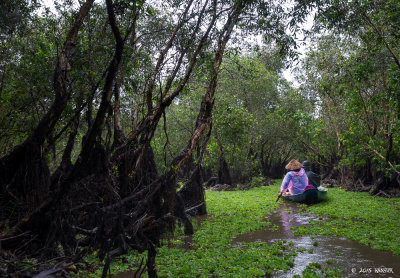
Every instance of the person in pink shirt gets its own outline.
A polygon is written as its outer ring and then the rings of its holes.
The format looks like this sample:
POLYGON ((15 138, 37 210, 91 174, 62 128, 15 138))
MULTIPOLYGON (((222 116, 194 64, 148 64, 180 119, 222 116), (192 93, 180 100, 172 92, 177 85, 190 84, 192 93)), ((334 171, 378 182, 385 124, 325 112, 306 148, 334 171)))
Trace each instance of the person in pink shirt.
POLYGON ((281 189, 279 195, 285 194, 286 195, 290 195, 299 194, 303 193, 305 189, 308 184, 308 178, 303 168, 302 169, 303 165, 300 162, 294 159, 292 159, 285 167, 288 171, 283 180, 281 185, 281 189))

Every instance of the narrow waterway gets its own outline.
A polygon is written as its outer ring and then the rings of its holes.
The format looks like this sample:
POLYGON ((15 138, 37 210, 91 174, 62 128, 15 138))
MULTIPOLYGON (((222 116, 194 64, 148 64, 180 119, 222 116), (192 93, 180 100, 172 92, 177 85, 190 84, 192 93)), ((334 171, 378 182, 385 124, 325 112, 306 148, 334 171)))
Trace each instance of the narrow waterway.
MULTIPOLYGON (((328 267, 331 269, 340 267, 344 270, 341 273, 343 277, 372 278, 376 277, 391 278, 400 278, 400 256, 393 255, 389 252, 385 252, 373 249, 367 246, 348 239, 330 236, 294 236, 293 232, 293 228, 301 225, 308 225, 310 220, 323 221, 314 215, 302 212, 300 208, 296 203, 286 202, 280 206, 271 214, 267 216, 265 220, 272 223, 269 228, 241 235, 232 240, 232 246, 236 248, 241 248, 244 242, 267 242, 272 243, 278 241, 294 242, 290 249, 296 250, 298 255, 294 257, 294 265, 288 272, 280 271, 276 272, 273 277, 282 278, 288 278, 303 272, 310 263, 317 263, 321 264, 322 268, 328 267)), ((192 249, 191 237, 187 237, 181 247, 188 250, 192 249)), ((134 271, 129 271, 112 277, 121 278, 133 277, 134 271)), ((199 226, 205 217, 196 218, 199 226)))
POLYGON ((379 251, 345 238, 341 238, 329 236, 303 236, 295 237, 291 228, 292 226, 307 225, 311 219, 316 220, 320 219, 310 214, 299 212, 299 207, 293 203, 286 202, 274 211, 272 215, 267 216, 267 220, 272 223, 270 228, 238 236, 232 240, 232 245, 239 248, 243 242, 270 242, 286 240, 293 242, 293 248, 296 250, 301 250, 295 258, 294 267, 288 272, 279 272, 275 273, 274 277, 291 277, 296 274, 301 274, 308 264, 314 262, 326 266, 328 261, 330 268, 335 267, 342 267, 344 277, 384 277, 388 278, 400 277, 400 256, 395 256, 388 252, 379 251))

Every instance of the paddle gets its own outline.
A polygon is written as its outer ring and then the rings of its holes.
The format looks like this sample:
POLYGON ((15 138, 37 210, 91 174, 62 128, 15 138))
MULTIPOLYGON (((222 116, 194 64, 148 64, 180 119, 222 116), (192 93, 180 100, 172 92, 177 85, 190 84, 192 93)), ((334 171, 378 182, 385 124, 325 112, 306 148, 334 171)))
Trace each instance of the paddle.
POLYGON ((281 191, 278 195, 278 199, 277 197, 275 204, 274 205, 274 207, 282 195, 282 193, 281 191))

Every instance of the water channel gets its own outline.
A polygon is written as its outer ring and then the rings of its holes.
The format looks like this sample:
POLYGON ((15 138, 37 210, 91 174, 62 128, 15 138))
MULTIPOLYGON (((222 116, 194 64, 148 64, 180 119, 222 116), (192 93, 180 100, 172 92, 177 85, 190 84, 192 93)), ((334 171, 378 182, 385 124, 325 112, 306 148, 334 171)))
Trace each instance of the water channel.
POLYGON ((285 240, 293 242, 293 246, 295 250, 306 250, 300 253, 295 257, 294 266, 289 272, 279 272, 275 273, 274 277, 284 278, 291 277, 296 274, 300 275, 309 263, 316 262, 322 264, 329 260, 331 264, 330 267, 342 267, 344 277, 382 277, 391 278, 400 277, 400 256, 395 256, 389 252, 378 251, 349 239, 329 236, 294 236, 291 227, 303 225, 308 225, 310 220, 318 220, 318 218, 310 214, 299 212, 299 207, 293 203, 286 202, 265 218, 273 224, 269 228, 241 235, 233 239, 232 245, 239 248, 243 242, 272 242, 285 240), (313 250, 312 254, 306 251, 310 249, 313 250))
MULTIPOLYGON (((310 220, 321 221, 316 216, 306 213, 300 211, 300 207, 296 203, 286 202, 277 207, 273 213, 266 216, 266 220, 272 223, 268 228, 261 230, 238 236, 232 240, 232 246, 240 249, 244 242, 269 242, 271 243, 284 240, 293 242, 292 250, 305 250, 297 255, 294 260, 294 267, 288 272, 276 272, 273 277, 282 278, 292 277, 297 274, 301 275, 302 271, 311 263, 319 263, 326 268, 328 260, 330 269, 341 267, 344 277, 365 278, 373 278, 377 277, 392 278, 400 277, 400 256, 396 256, 388 252, 379 251, 345 238, 329 236, 294 236, 292 227, 309 224, 310 220), (307 252, 312 249, 312 253, 307 252)), ((124 278, 133 277, 133 272, 126 272, 113 276, 119 278, 124 278)), ((191 239, 189 236, 183 248, 191 250, 191 239)))

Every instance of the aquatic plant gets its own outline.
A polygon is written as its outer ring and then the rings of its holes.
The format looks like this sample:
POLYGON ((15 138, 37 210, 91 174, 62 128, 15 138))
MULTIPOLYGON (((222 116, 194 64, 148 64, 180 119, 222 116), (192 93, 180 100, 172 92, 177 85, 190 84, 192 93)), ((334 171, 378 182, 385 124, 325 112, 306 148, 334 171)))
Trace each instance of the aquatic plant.
POLYGON ((400 238, 400 199, 390 199, 379 197, 374 197, 362 192, 348 192, 338 188, 331 188, 329 191, 329 200, 312 206, 307 207, 307 211, 318 215, 322 217, 328 217, 327 221, 310 221, 309 227, 303 226, 299 227, 294 234, 298 235, 311 234, 339 236, 358 241, 362 244, 369 245, 373 248, 385 251, 392 251, 395 255, 400 255, 400 243, 397 238, 400 238))
MULTIPOLYGON (((232 244, 232 240, 239 235, 265 228, 276 230, 268 221, 268 216, 274 208, 278 185, 273 186, 254 188, 247 191, 206 191, 207 208, 209 215, 201 220, 192 219, 196 231, 191 238, 185 238, 182 227, 177 229, 173 238, 164 240, 162 247, 158 248, 158 254, 156 263, 159 275, 163 277, 265 277, 272 276, 276 272, 289 271, 294 265, 294 258, 298 253, 313 252, 312 248, 318 246, 318 242, 311 236, 313 243, 307 248, 299 248, 295 251, 293 242, 283 239, 272 244, 263 242, 232 244)), ((366 194, 348 192, 338 189, 329 189, 330 200, 311 206, 300 205, 302 211, 311 212, 320 216, 325 220, 312 221, 309 227, 303 225, 296 228, 296 234, 325 235, 337 235, 357 240, 369 244, 373 247, 400 253, 400 243, 395 239, 400 237, 399 214, 400 201, 396 200, 389 200, 381 198, 373 198, 366 194)), ((343 277, 343 269, 329 267, 334 261, 328 260, 318 267, 315 263, 303 271, 302 277, 343 277)), ((111 273, 122 272, 137 267, 143 255, 132 253, 111 266, 111 273)), ((83 276, 98 277, 101 271, 93 270, 92 274, 83 276)), ((342 252, 338 251, 336 255, 340 256, 342 252)))

